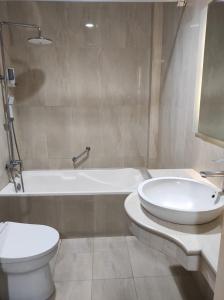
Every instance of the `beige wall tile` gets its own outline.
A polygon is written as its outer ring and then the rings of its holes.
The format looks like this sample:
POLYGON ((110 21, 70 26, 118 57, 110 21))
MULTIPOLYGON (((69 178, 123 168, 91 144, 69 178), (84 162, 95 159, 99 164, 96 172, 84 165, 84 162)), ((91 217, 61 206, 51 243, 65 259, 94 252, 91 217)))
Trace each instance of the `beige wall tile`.
POLYGON ((151 70, 151 87, 150 104, 149 115, 148 144, 149 142, 148 149, 148 159, 147 163, 149 168, 157 166, 158 160, 157 155, 158 157, 158 144, 159 118, 160 95, 161 85, 161 80, 162 58, 162 53, 163 31, 163 7, 160 3, 155 3, 153 7, 153 16, 152 20, 153 24, 152 41, 152 47, 151 70))
POLYGON ((59 107, 61 108, 53 107, 45 108, 46 116, 45 123, 48 154, 48 158, 72 158, 73 150, 73 145, 76 143, 73 140, 73 129, 72 110, 68 107, 59 107))
POLYGON ((126 215, 124 208, 124 202, 126 195, 122 196, 116 195, 108 196, 95 196, 94 212, 95 212, 95 235, 125 235, 129 234, 128 223, 126 215))
POLYGON ((10 214, 9 203, 8 198, 4 197, 6 198, 1 197, 3 198, 0 198, 0 222, 2 222, 9 221, 10 219, 10 214))
POLYGON ((61 232, 63 237, 94 236, 94 203, 93 196, 68 196, 66 197, 60 197, 60 210, 61 228, 61 232))
MULTIPOLYGON (((207 2, 202 0, 197 2, 191 1, 183 13, 183 8, 177 8, 175 4, 165 4, 164 9, 163 42, 163 56, 164 62, 162 71, 163 75, 160 108, 159 152, 159 159, 158 163, 160 168, 193 168, 197 170, 208 169, 221 169, 223 165, 215 164, 212 160, 217 159, 224 156, 224 150, 195 137, 194 128, 194 107, 196 99, 196 89, 198 88, 197 75, 198 58, 197 54, 200 48, 200 31, 204 25, 203 8, 207 2)), ((214 180, 217 184, 221 181, 214 180)))
POLYGON ((61 232, 62 222, 60 215, 60 203, 58 197, 49 196, 45 197, 45 196, 40 197, 12 197, 8 198, 9 213, 10 221, 15 222, 21 222, 35 224, 42 224, 51 226, 55 228, 61 232))
POLYGON ((32 31, 19 28, 10 31, 9 52, 12 62, 16 69, 18 86, 15 90, 16 104, 18 111, 17 129, 26 169, 41 168, 68 168, 68 160, 88 146, 92 147, 91 156, 81 167, 117 167, 132 166, 139 167, 146 166, 147 160, 147 136, 150 84, 151 26, 152 4, 117 3, 97 4, 51 2, 19 2, 9 2, 7 6, 10 19, 20 22, 38 23, 43 27, 43 31, 55 42, 48 47, 35 47, 25 42, 27 38, 33 35, 32 31), (83 25, 87 22, 92 22, 97 25, 93 29, 88 29, 83 25), (39 120, 44 130, 36 125, 39 120), (35 114, 39 110, 38 116, 35 114))
POLYGON ((126 216, 123 205, 125 197, 125 195, 88 195, 76 195, 72 196, 44 196, 22 197, 2 197, 0 203, 0 221, 4 221, 9 220, 15 222, 20 222, 49 225, 55 228, 60 232, 61 236, 67 238, 71 237, 96 236, 106 236, 125 235, 129 234, 128 226, 126 216))
POLYGON ((47 145, 46 128, 45 120, 46 118, 46 112, 43 107, 32 107, 24 106, 26 107, 16 106, 16 132, 19 139, 19 144, 22 158, 24 158, 24 165, 26 169, 28 167, 25 162, 29 162, 29 166, 32 160, 33 168, 37 168, 43 166, 44 163, 47 163, 48 153, 47 145))

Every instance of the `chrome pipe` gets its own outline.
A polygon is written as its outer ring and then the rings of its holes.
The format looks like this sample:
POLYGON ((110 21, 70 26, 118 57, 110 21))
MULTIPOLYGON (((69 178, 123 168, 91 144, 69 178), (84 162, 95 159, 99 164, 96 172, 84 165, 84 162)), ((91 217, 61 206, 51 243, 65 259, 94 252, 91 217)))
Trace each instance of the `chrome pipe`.
POLYGON ((13 175, 13 170, 11 169, 9 169, 10 175, 11 176, 14 187, 16 194, 18 192, 16 183, 14 173, 13 175))
POLYGON ((1 23, 0 21, 1 28, 3 25, 10 26, 8 27, 12 26, 19 27, 32 28, 37 30, 38 32, 38 37, 41 37, 41 29, 39 25, 33 24, 22 23, 9 21, 2 21, 1 23))
POLYGON ((15 26, 20 27, 32 28, 36 28, 39 31, 41 31, 40 26, 39 26, 35 24, 22 23, 18 22, 6 21, 1 21, 0 24, 1 25, 15 26))
POLYGON ((224 171, 201 171, 200 174, 203 178, 212 177, 224 177, 224 171))
POLYGON ((11 125, 8 119, 7 100, 8 102, 8 86, 6 72, 6 63, 4 47, 3 36, 2 28, 2 24, 0 23, 1 26, 0 31, 0 41, 1 57, 2 63, 3 73, 4 91, 4 96, 3 103, 5 118, 7 126, 6 131, 7 129, 7 136, 10 147, 9 148, 9 156, 10 160, 14 160, 14 156, 13 139, 11 128, 10 129, 11 125))
POLYGON ((3 108, 4 114, 4 121, 5 119, 4 128, 5 128, 7 141, 8 151, 9 159, 11 156, 10 151, 10 147, 9 134, 7 130, 8 129, 8 125, 7 125, 8 123, 6 110, 5 101, 4 86, 2 79, 0 82, 1 83, 1 87, 2 101, 3 108))

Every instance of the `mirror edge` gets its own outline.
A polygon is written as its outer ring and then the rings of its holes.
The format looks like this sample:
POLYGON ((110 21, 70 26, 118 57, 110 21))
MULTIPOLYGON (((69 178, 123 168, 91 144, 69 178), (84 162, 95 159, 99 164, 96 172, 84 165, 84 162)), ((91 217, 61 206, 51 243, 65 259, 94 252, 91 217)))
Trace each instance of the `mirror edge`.
POLYGON ((199 138, 206 142, 208 142, 217 146, 224 148, 224 141, 216 139, 212 137, 199 132, 198 130, 199 124, 199 117, 200 109, 201 95, 202 85, 203 69, 204 57, 205 47, 206 33, 207 21, 208 7, 210 3, 214 2, 214 0, 208 0, 205 2, 207 2, 204 8, 203 15, 203 19, 201 22, 199 37, 198 61, 197 72, 196 87, 195 98, 194 115, 193 130, 195 134, 195 137, 199 138))

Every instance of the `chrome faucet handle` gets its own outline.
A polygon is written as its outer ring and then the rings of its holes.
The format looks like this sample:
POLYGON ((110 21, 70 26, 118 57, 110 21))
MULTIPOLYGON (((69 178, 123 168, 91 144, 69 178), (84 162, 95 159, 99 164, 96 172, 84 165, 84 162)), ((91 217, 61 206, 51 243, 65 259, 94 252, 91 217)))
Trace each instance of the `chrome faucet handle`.
POLYGON ((204 178, 211 177, 224 177, 224 171, 200 171, 200 175, 204 178))
POLYGON ((213 162, 218 163, 224 163, 224 158, 219 158, 221 159, 216 159, 212 160, 213 162))

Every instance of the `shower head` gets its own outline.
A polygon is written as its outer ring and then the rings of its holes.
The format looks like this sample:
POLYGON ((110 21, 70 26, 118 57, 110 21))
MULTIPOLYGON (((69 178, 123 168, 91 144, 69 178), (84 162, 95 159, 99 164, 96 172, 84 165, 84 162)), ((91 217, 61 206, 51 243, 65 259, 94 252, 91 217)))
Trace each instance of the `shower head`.
POLYGON ((30 38, 29 37, 28 42, 35 45, 48 45, 52 43, 52 40, 47 38, 43 36, 42 35, 40 27, 37 28, 38 32, 38 35, 32 38, 30 38))
POLYGON ((28 42, 35 45, 50 45, 52 42, 52 40, 47 38, 40 35, 39 36, 31 38, 28 39, 28 42))
POLYGON ((52 43, 52 40, 42 36, 41 32, 41 28, 38 25, 34 24, 20 23, 8 21, 3 21, 1 22, 0 23, 0 30, 3 25, 11 26, 15 26, 28 28, 32 28, 37 30, 37 36, 33 38, 29 38, 28 41, 29 43, 37 45, 48 45, 52 43))

